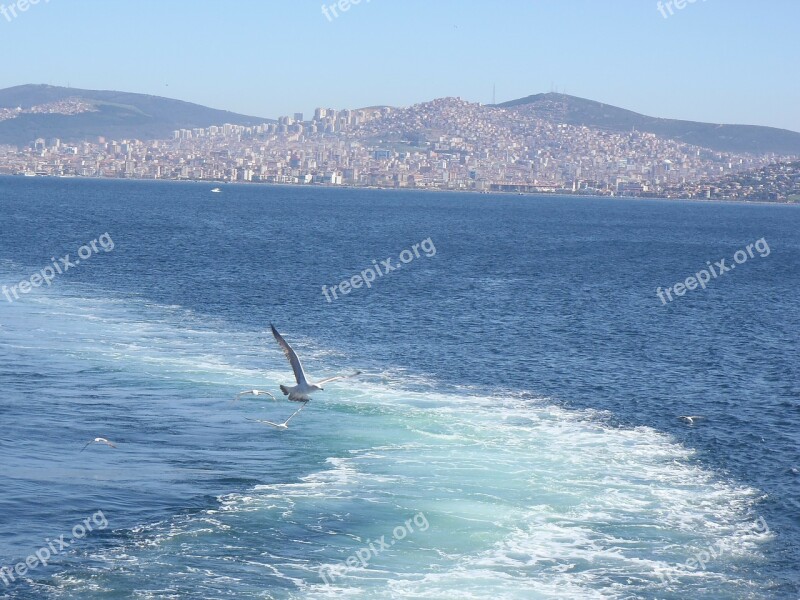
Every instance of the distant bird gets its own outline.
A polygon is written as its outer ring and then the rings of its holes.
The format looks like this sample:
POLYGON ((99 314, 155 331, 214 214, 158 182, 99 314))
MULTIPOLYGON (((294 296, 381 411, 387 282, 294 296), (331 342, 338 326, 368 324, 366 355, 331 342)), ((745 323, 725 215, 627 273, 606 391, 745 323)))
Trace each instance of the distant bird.
POLYGON ((309 383, 300 361, 296 353, 271 323, 271 330, 276 340, 283 350, 290 363, 296 379, 297 385, 292 387, 281 385, 279 386, 283 394, 287 396, 292 401, 307 402, 311 399, 310 395, 318 391, 324 391, 323 384, 334 381, 357 376, 362 373, 359 371, 350 375, 344 375, 332 377, 321 380, 316 383, 309 383))
POLYGON ((702 416, 698 416, 694 415, 696 416, 679 416, 678 419, 679 419, 690 425, 694 425, 696 420, 701 420, 706 418, 702 416))
POLYGON ((269 425, 278 429, 288 429, 288 424, 291 419, 301 411, 305 408, 309 401, 310 400, 305 400, 299 408, 282 423, 276 423, 268 420, 250 419, 246 420, 257 422, 262 424, 269 425))
POLYGON ((116 449, 117 447, 115 444, 106 439, 101 437, 97 437, 90 441, 85 444, 81 451, 82 452, 90 445, 96 443, 104 444, 112 448, 116 449))
POLYGON ((232 401, 236 401, 240 400, 242 396, 247 395, 251 395, 255 397, 262 395, 266 395, 270 397, 274 400, 276 399, 274 395, 271 392, 254 389, 252 390, 242 391, 235 396, 232 401))

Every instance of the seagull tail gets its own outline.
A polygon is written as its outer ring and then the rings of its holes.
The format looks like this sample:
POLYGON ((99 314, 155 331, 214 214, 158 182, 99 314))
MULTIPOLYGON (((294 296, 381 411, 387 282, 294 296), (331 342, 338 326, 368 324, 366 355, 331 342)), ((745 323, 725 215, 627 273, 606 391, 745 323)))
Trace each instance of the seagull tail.
POLYGON ((290 394, 290 390, 285 386, 283 385, 279 385, 280 389, 285 396, 287 396, 290 394))

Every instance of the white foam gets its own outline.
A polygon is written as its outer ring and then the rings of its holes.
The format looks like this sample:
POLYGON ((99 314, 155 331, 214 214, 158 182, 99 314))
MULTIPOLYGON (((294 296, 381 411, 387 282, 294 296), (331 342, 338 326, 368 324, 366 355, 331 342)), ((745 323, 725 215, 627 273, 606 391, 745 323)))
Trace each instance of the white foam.
MULTIPOLYGON (((219 510, 144 526, 131 532, 134 541, 99 559, 110 561, 121 578, 132 560, 152 566, 186 557, 215 564, 218 570, 203 567, 190 574, 218 585, 224 576, 217 561, 225 546, 237 547, 243 529, 259 528, 280 542, 269 555, 246 555, 242 560, 269 568, 272 575, 299 587, 298 596, 366 593, 378 589, 393 598, 536 598, 613 598, 709 584, 753 594, 752 585, 732 574, 738 565, 760 559, 759 549, 770 535, 752 535, 745 527, 755 519, 759 492, 723 478, 700 464, 691 452, 668 435, 647 427, 629 429, 606 426, 603 413, 563 409, 548 399, 531 396, 485 396, 470 390, 438 391, 423 377, 407 390, 403 371, 390 369, 380 376, 334 383, 303 417, 299 432, 330 454, 325 466, 296 477, 219 497, 219 510), (352 569, 331 587, 319 585, 318 567, 337 564, 371 539, 388 534, 411 515, 423 513, 431 525, 375 559, 368 568, 352 569), (731 549, 700 571, 690 574, 676 566, 720 540, 731 549), (662 583, 658 573, 675 573, 677 582, 662 583)), ((47 294, 24 306, 28 325, 58 313, 70 318, 48 323, 48 333, 33 341, 9 318, 0 317, 11 344, 26 344, 122 364, 128 370, 215 388, 224 399, 233 391, 253 386, 269 389, 290 376, 279 349, 266 345, 264 332, 230 331, 228 325, 182 311, 179 307, 150 307, 143 314, 128 306, 96 300, 79 301, 47 294)), ((312 366, 335 373, 341 365, 324 362, 340 355, 324 349, 313 351, 313 341, 302 341, 312 366)))

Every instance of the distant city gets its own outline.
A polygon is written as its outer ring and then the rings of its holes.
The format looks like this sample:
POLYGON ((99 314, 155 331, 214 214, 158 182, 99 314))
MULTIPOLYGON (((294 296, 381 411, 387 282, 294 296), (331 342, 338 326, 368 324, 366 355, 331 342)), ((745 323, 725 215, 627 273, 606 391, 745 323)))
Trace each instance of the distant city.
MULTIPOLYGON (((445 98, 404 108, 377 107, 354 110, 317 109, 308 119, 300 113, 252 126, 229 124, 173 131, 171 139, 153 140, 95 138, 91 141, 73 142, 41 137, 26 147, 0 146, 0 174, 36 176, 117 178, 377 187, 486 192, 590 194, 594 195, 796 202, 800 200, 800 157, 716 151, 635 129, 620 132, 563 123, 560 101, 508 107, 472 103, 456 98, 445 98)), ((23 114, 77 115, 98 110, 87 100, 72 98, 21 109, 0 108, 0 121, 17 118, 23 114)))

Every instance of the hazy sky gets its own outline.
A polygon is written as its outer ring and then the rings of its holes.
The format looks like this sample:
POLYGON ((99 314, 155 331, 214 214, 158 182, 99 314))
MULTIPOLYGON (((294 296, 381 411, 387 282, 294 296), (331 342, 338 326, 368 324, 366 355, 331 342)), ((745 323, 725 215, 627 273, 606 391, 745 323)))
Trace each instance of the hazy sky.
MULTIPOLYGON (((161 95, 263 117, 312 111, 314 107, 351 108, 378 104, 407 105, 441 96, 459 96, 470 101, 491 102, 494 83, 499 102, 553 89, 658 116, 715 122, 771 125, 800 131, 800 43, 797 32, 800 15, 799 0, 685 0, 685 6, 664 19, 655 0, 366 0, 329 20, 322 12, 322 0, 41 0, 9 21, 0 14, 0 88, 32 82, 96 89, 112 89, 161 95)), ((6 7, 18 1, 0 0, 6 7)))

